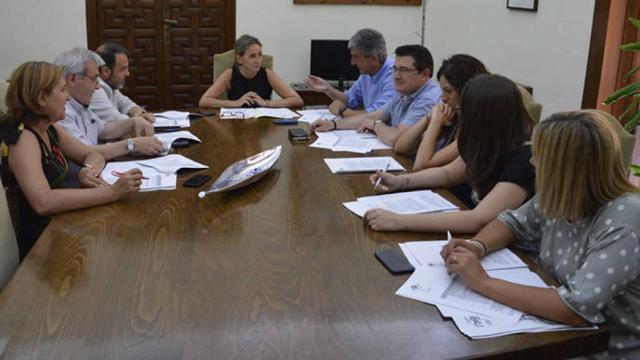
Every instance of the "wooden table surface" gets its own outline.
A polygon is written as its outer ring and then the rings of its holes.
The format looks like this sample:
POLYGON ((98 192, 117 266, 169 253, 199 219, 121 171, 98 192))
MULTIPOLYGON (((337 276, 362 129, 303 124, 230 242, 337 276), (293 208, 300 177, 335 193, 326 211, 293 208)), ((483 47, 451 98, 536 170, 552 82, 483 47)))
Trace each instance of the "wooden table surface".
POLYGON ((374 359, 543 358, 571 356, 605 349, 608 336, 607 330, 515 335, 472 342, 458 331, 452 321, 443 319, 434 307, 393 294, 408 277, 390 275, 373 256, 375 249, 396 248, 399 241, 444 238, 444 234, 388 233, 369 231, 359 218, 340 204, 373 193, 366 175, 332 175, 322 158, 358 155, 316 149, 287 141, 287 126, 274 126, 269 118, 227 121, 213 117, 194 119, 190 130, 204 141, 176 152, 210 166, 206 172, 215 178, 231 163, 277 145, 283 145, 283 154, 273 170, 259 182, 238 191, 198 199, 197 192, 209 187, 211 182, 196 190, 179 185, 194 171, 179 175, 177 190, 141 193, 109 205, 57 215, 0 295, 0 346, 2 358, 88 359, 374 359))

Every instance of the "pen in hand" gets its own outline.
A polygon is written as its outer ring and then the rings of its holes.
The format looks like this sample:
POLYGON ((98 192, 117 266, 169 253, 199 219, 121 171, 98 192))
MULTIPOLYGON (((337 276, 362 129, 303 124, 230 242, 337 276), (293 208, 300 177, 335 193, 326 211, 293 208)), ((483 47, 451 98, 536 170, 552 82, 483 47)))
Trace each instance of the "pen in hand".
MULTIPOLYGON (((111 172, 112 175, 117 177, 121 177, 125 175, 125 173, 116 171, 115 170, 111 172)), ((142 175, 142 179, 147 180, 150 178, 143 176, 142 175)))
MULTIPOLYGON (((379 176, 376 181, 374 185, 374 190, 376 190, 379 186, 381 182, 382 178, 382 176, 379 176)), ((389 160, 386 165, 382 173, 384 173, 383 174, 387 172, 390 166, 390 160, 389 160)))
MULTIPOLYGON (((449 230, 447 230, 447 244, 444 246, 449 246, 451 244, 452 240, 452 236, 449 230)), ((447 270, 448 275, 452 275, 452 273, 448 271, 447 270)), ((453 260, 455 260, 455 257, 453 257, 453 260)), ((448 259, 447 261, 449 261, 448 259)), ((445 265, 446 267, 446 264, 445 265)), ((454 275, 455 277, 455 274, 454 275)))

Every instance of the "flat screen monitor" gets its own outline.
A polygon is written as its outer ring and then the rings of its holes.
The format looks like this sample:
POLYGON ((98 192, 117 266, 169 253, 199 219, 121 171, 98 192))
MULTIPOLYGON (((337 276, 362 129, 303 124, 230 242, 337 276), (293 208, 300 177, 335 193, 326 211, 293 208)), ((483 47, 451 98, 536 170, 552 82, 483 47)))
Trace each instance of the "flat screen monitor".
POLYGON ((352 81, 357 79, 359 75, 357 67, 351 65, 351 56, 348 47, 348 40, 311 40, 311 50, 310 73, 326 80, 339 81, 352 81))

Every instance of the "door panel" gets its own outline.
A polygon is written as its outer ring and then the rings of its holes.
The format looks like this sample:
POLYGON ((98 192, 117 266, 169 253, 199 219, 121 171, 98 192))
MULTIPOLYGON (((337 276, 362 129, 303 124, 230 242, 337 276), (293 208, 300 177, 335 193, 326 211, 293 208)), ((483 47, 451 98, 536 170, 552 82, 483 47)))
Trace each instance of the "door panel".
POLYGON ((178 109, 196 106, 199 98, 212 83, 213 54, 226 51, 232 47, 235 39, 235 0, 164 0, 160 1, 146 0, 137 1, 117 0, 89 0, 87 4, 87 21, 89 48, 94 49, 102 43, 108 41, 116 42, 128 48, 131 75, 127 80, 126 86, 123 92, 139 104, 148 106, 152 110, 173 108, 178 109))

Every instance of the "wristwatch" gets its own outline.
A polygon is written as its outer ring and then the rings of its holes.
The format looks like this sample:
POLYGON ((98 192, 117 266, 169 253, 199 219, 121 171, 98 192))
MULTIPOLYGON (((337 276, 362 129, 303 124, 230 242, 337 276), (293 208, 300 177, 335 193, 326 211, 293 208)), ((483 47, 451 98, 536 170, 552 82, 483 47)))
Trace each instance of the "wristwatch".
POLYGON ((127 153, 130 155, 132 155, 135 150, 135 141, 132 139, 127 139, 126 143, 127 153))

